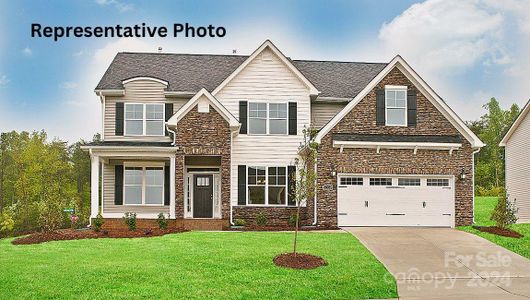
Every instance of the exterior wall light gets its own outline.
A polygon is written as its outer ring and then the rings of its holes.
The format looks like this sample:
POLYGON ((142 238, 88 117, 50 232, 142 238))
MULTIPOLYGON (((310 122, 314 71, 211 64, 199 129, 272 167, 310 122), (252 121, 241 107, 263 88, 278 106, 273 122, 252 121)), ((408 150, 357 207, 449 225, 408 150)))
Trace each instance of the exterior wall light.
POLYGON ((461 169, 460 178, 461 180, 465 180, 466 178, 466 176, 464 168, 461 169))

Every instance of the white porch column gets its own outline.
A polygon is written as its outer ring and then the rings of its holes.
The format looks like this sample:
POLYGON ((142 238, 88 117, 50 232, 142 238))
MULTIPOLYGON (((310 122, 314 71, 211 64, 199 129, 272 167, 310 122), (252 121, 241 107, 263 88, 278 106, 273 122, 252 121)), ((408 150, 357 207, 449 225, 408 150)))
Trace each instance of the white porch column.
POLYGON ((99 210, 99 166, 100 160, 99 156, 95 155, 92 155, 91 158, 91 214, 91 218, 95 218, 98 214, 99 210))
POLYGON ((175 178, 175 173, 176 165, 175 167, 176 161, 175 154, 173 154, 170 158, 170 199, 169 214, 169 218, 171 219, 175 219, 175 210, 176 206, 175 199, 176 199, 175 194, 175 183, 176 185, 175 178))

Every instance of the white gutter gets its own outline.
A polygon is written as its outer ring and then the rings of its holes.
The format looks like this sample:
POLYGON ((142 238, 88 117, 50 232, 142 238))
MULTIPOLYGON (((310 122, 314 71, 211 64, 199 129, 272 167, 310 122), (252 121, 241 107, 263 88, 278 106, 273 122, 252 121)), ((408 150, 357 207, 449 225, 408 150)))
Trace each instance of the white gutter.
POLYGON ((113 96, 124 96, 125 94, 125 90, 121 89, 97 89, 93 91, 98 95, 113 96))

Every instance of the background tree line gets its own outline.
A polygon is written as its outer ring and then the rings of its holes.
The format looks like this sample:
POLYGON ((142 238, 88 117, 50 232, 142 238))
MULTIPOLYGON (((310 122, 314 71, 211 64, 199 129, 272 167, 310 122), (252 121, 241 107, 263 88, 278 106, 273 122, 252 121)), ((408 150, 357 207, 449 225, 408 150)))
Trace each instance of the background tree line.
MULTIPOLYGON (((13 131, 0 134, 0 234, 19 233, 40 230, 50 230, 69 226, 69 214, 62 211, 66 208, 75 208, 81 224, 87 224, 90 213, 90 158, 88 153, 79 147, 86 142, 82 140, 71 145, 59 139, 49 140, 46 133, 42 131, 29 133, 25 131, 20 132, 13 131)), ((98 141, 99 136, 93 138, 98 141)))
MULTIPOLYGON (((57 138, 49 140, 46 133, 42 131, 32 133, 12 131, 0 134, 0 235, 40 230, 49 230, 70 226, 69 215, 62 211, 66 208, 75 208, 77 214, 80 218, 80 224, 87 224, 90 213, 90 158, 88 153, 79 147, 87 142, 82 140, 71 145, 57 138)), ((494 97, 484 106, 486 113, 477 121, 467 122, 469 126, 487 146, 482 149, 475 158, 475 187, 477 195, 499 196, 504 185, 504 151, 498 144, 519 113, 519 107, 515 104, 504 111, 494 97)), ((101 138, 97 134, 92 140, 96 141, 101 138)))
POLYGON ((505 176, 504 149, 498 145, 521 111, 517 104, 512 104, 509 109, 503 110, 495 98, 491 98, 490 101, 483 106, 486 112, 479 120, 468 122, 468 125, 475 134, 486 144, 475 157, 475 187, 476 195, 481 196, 499 196, 502 192, 504 186, 505 176))

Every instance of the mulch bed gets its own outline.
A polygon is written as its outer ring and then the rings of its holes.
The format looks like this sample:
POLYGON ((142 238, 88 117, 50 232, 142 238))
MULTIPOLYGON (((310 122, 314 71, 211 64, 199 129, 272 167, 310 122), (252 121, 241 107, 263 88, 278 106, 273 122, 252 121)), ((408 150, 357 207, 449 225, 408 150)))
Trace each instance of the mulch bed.
MULTIPOLYGON (((239 231, 295 231, 295 228, 290 226, 266 226, 250 225, 246 225, 242 227, 232 227, 228 228, 228 230, 239 231)), ((333 230, 337 230, 340 228, 336 227, 324 227, 308 226, 304 226, 299 228, 299 231, 314 231, 333 230)))
POLYGON ((277 266, 296 269, 312 269, 327 265, 327 262, 323 258, 316 256, 308 254, 300 253, 284 253, 274 257, 273 261, 277 266))
POLYGON ((148 237, 161 236, 166 234, 183 232, 187 230, 179 228, 170 228, 165 230, 157 229, 138 229, 134 231, 124 230, 101 230, 99 233, 92 230, 85 230, 65 229, 49 232, 41 232, 30 234, 30 235, 18 238, 12 241, 12 244, 16 245, 29 244, 37 244, 50 241, 73 240, 87 239, 108 238, 129 238, 148 237))
POLYGON ((499 227, 495 226, 486 227, 484 226, 473 226, 473 228, 482 232, 485 232, 501 236, 516 238, 520 238, 524 236, 523 235, 515 231, 508 229, 503 229, 499 227))

